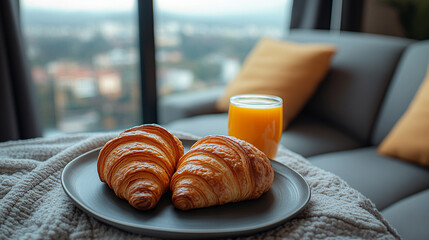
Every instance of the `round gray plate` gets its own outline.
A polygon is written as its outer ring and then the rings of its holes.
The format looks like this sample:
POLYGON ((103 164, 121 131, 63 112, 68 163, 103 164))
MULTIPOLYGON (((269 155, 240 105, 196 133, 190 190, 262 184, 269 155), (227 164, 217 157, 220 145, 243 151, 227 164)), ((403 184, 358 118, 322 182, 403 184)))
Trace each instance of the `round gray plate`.
MULTIPOLYGON (((71 161, 64 169, 62 173, 62 186, 67 194, 79 208, 101 221, 121 229, 150 236, 168 238, 221 238, 248 235, 270 229, 293 218, 306 206, 310 198, 310 189, 303 177, 291 169, 279 163, 272 161, 275 172, 274 182, 269 191, 262 195, 259 199, 187 211, 176 210, 171 202, 171 192, 166 193, 154 209, 147 211, 139 211, 135 209, 125 200, 119 199, 107 185, 99 180, 96 164, 100 148, 88 152, 71 161)), ((182 140, 187 150, 195 141, 182 140)))

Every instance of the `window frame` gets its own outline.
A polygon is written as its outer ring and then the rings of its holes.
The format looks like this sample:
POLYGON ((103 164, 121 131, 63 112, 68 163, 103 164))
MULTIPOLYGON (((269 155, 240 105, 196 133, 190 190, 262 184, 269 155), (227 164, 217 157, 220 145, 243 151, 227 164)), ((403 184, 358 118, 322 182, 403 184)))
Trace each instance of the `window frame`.
POLYGON ((156 72, 155 46, 154 23, 154 19, 153 0, 137 0, 138 16, 139 41, 140 61, 140 77, 141 103, 142 123, 158 123, 158 110, 157 95, 156 72))

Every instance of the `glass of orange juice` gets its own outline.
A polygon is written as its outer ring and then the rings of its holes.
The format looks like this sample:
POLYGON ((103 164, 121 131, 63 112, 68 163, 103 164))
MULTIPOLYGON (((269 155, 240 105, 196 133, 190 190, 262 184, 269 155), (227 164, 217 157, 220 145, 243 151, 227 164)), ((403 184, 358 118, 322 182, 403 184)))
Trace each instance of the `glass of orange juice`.
POLYGON ((246 141, 252 144, 260 150, 264 152, 269 158, 274 159, 276 155, 283 128, 283 103, 281 98, 276 96, 255 94, 248 94, 246 95, 237 95, 230 98, 230 101, 228 117, 228 135, 233 136, 246 141))

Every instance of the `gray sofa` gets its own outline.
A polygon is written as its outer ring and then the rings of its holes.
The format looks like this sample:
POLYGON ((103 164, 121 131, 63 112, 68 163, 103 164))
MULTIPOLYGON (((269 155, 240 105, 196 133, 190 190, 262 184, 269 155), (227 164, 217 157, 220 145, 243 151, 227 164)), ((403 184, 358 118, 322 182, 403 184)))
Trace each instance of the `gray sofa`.
MULTIPOLYGON (((417 42, 407 39, 358 33, 344 32, 339 35, 324 31, 313 31, 295 30, 286 38, 291 41, 304 42, 318 42, 336 44, 338 50, 332 61, 330 70, 315 94, 300 114, 289 126, 283 134, 281 143, 288 148, 304 156, 312 163, 321 168, 334 173, 344 179, 353 187, 372 200, 385 217, 405 239, 427 239, 429 235, 429 169, 397 159, 378 155, 376 151, 377 147, 407 108, 426 73, 429 61, 429 40, 417 42)), ((227 113, 217 113, 214 107, 215 102, 222 92, 222 87, 202 92, 174 95, 160 101, 160 122, 169 129, 188 132, 200 136, 212 134, 227 134, 227 113)))

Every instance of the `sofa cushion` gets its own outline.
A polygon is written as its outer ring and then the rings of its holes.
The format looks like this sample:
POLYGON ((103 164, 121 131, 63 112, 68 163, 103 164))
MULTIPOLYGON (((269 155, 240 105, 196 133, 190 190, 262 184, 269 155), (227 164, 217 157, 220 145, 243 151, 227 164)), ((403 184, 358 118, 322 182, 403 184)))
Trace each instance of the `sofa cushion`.
POLYGON ((341 32, 340 35, 331 33, 327 31, 299 30, 290 32, 292 33, 286 38, 291 41, 304 42, 317 42, 337 45, 337 51, 331 63, 331 69, 326 78, 320 85, 312 100, 308 104, 308 110, 320 117, 341 128, 351 134, 364 143, 368 143, 373 124, 387 86, 388 85, 398 61, 405 47, 413 41, 404 39, 392 37, 350 32, 341 32))
POLYGON ((420 164, 429 167, 429 68, 425 80, 424 80, 410 105, 407 110, 380 145, 378 149, 379 153, 381 154, 399 158, 411 162, 420 164))
POLYGON ((415 43, 408 47, 401 60, 391 83, 380 111, 380 113, 375 125, 374 134, 372 138, 372 143, 377 146, 386 136, 404 113, 408 107, 425 76, 427 70, 429 59, 429 40, 415 43))
POLYGON ((307 116, 299 116, 287 129, 282 135, 281 144, 285 146, 289 149, 306 157, 324 153, 347 150, 359 147, 361 146, 359 142, 343 132, 334 127, 333 127, 328 124, 314 118, 307 116))
POLYGON ((198 115, 216 113, 215 103, 224 90, 224 87, 211 87, 213 88, 196 91, 188 92, 182 92, 164 96, 158 99, 158 120, 160 124, 165 124, 173 121, 179 119, 198 115))
POLYGON ((183 119, 180 119, 164 125, 167 129, 172 130, 184 132, 200 137, 217 134, 224 135, 228 134, 228 113, 220 113, 218 114, 211 114, 201 115, 183 119))
POLYGON ((224 112, 228 110, 230 97, 241 94, 267 94, 281 97, 283 101, 284 128, 300 111, 313 94, 320 82, 324 77, 329 68, 330 60, 335 51, 335 47, 331 45, 321 44, 301 44, 264 38, 260 40, 248 56, 245 61, 240 71, 235 78, 227 86, 223 95, 218 101, 216 105, 217 109, 224 112))
POLYGON ((399 233, 403 239, 414 240, 412 239, 420 240, 423 236, 428 237, 429 235, 428 221, 429 211, 428 205, 429 201, 429 189, 416 194, 402 200, 383 210, 382 214, 391 225, 396 228, 399 233))
MULTIPOLYGON (((349 136, 327 124, 321 122, 311 117, 300 116, 296 121, 293 121, 286 131, 282 135, 281 144, 293 151, 306 157, 317 154, 350 149, 360 146, 358 142, 349 136)), ((225 112, 219 114, 207 114, 174 121, 164 125, 167 129, 172 130, 186 132, 201 137, 214 134, 228 135, 228 116, 225 112)))
POLYGON ((343 179, 356 189, 372 200, 376 204, 377 208, 381 210, 395 202, 425 189, 429 188, 429 170, 397 159, 384 156, 377 154, 376 147, 369 147, 359 149, 319 155, 309 158, 310 162, 319 167, 337 175, 343 179))

